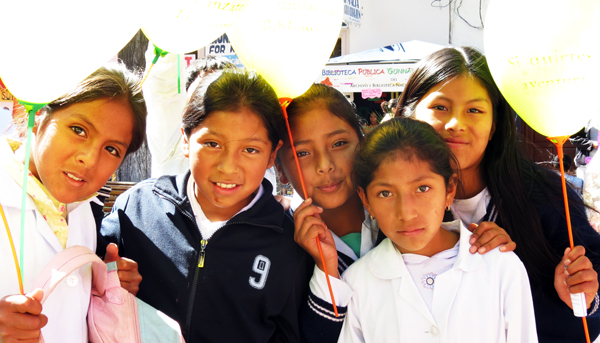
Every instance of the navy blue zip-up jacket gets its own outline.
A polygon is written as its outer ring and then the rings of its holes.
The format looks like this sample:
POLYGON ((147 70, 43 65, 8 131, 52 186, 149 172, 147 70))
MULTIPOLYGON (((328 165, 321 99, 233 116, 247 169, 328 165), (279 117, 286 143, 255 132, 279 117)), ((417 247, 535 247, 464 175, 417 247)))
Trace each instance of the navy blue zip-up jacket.
POLYGON ((187 343, 201 342, 300 342, 298 314, 301 303, 306 298, 311 267, 309 255, 293 241, 294 223, 272 195, 272 187, 268 181, 263 180, 264 193, 253 207, 233 217, 209 239, 202 249, 201 238, 186 191, 186 184, 190 175, 189 171, 185 174, 143 181, 118 197, 110 214, 103 220, 99 238, 99 255, 104 256, 107 241, 118 244, 120 256, 136 260, 143 278, 137 296, 141 299, 179 322, 187 343), (199 268, 200 254, 204 249, 204 266, 199 268))

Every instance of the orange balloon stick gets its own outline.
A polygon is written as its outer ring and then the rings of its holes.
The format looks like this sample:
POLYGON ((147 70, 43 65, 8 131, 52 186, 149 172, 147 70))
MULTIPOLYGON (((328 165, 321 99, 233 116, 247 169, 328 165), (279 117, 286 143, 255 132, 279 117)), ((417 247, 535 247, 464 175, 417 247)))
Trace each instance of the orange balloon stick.
POLYGON ((148 69, 140 84, 140 86, 142 86, 146 80, 151 70, 155 63, 156 62, 153 62, 148 69))
MULTIPOLYGON (((557 154, 559 158, 559 162, 561 175, 561 179, 565 209, 567 224, 570 247, 572 249, 574 248, 574 244, 571 221, 570 216, 570 212, 568 204, 568 200, 566 184, 564 167, 563 160, 564 155, 563 148, 564 143, 569 139, 569 136, 561 136, 557 137, 547 137, 556 146, 557 150, 557 154)), ((591 343, 590 339, 588 327, 586 317, 582 317, 583 325, 587 343, 591 343)))
MULTIPOLYGON (((294 144, 292 135, 289 123, 289 119, 287 113, 287 106, 292 102, 292 98, 280 98, 279 100, 282 108, 290 141, 291 146, 295 161, 299 175, 304 199, 306 199, 307 195, 305 185, 300 167, 299 162, 294 144)), ((320 256, 323 266, 333 306, 333 309, 336 317, 339 317, 333 291, 331 285, 330 280, 320 242, 318 235, 316 241, 320 256)))
POLYGON ((11 232, 8 225, 3 208, 0 203, 0 213, 2 217, 4 225, 6 229, 11 247, 16 268, 18 278, 20 293, 21 295, 25 295, 24 290, 22 277, 20 268, 17 256, 16 251, 12 237, 11 232))

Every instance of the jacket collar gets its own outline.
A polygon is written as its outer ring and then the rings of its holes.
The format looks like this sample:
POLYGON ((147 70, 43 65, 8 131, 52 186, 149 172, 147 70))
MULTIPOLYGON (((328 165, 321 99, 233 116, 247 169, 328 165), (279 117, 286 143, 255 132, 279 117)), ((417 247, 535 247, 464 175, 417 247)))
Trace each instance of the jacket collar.
POLYGON ((174 176, 172 175, 165 175, 158 178, 154 181, 153 192, 173 202, 182 209, 188 209, 191 214, 191 207, 189 204, 187 197, 186 188, 187 182, 191 174, 189 170, 185 173, 174 176))
MULTIPOLYGON (((276 201, 272 195, 273 188, 269 180, 263 179, 262 184, 264 192, 260 199, 249 209, 236 215, 228 221, 227 225, 239 223, 268 227, 278 232, 283 232, 284 213, 280 204, 276 201)), ((186 185, 191 174, 190 169, 186 173, 173 176, 168 175, 162 176, 155 180, 153 188, 153 192, 167 199, 177 205, 179 209, 185 212, 193 218, 193 212, 188 197, 186 185)))
MULTIPOLYGON (((399 278, 403 276, 410 275, 401 255, 396 249, 390 239, 386 238, 372 253, 373 255, 368 267, 374 275, 382 279, 392 279, 399 278)), ((480 254, 472 254, 469 252, 471 232, 464 226, 460 220, 456 220, 451 222, 442 223, 442 227, 448 230, 456 231, 460 231, 459 246, 459 252, 456 260, 452 268, 466 272, 474 270, 479 267, 482 262, 482 258, 480 254)))

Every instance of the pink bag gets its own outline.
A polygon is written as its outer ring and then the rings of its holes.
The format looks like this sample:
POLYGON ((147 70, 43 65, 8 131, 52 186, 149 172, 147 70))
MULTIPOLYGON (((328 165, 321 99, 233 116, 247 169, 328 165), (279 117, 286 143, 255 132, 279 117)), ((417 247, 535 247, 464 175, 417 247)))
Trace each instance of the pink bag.
MULTIPOLYGON (((34 283, 34 289, 43 288, 44 296, 41 301, 42 305, 54 289, 65 277, 85 264, 92 263, 92 283, 91 298, 87 316, 89 341, 93 343, 136 343, 161 342, 185 343, 177 322, 137 298, 121 287, 117 272, 116 262, 106 264, 88 248, 81 246, 74 246, 66 249, 55 256, 44 268, 34 283)), ((40 342, 44 343, 44 339, 40 335, 40 342)))

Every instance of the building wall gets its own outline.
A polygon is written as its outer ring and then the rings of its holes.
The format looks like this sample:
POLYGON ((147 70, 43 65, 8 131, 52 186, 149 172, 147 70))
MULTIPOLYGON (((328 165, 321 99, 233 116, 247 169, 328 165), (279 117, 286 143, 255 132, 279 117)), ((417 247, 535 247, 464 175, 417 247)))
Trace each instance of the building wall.
POLYGON ((483 25, 482 20, 485 20, 485 16, 487 9, 490 0, 462 0, 460 1, 453 1, 452 6, 451 29, 451 38, 450 45, 457 46, 468 46, 475 47, 484 53, 483 34, 483 25))
POLYGON ((360 26, 351 25, 341 33, 342 43, 347 45, 342 47, 343 54, 353 53, 357 52, 412 40, 419 40, 444 45, 468 45, 483 50, 483 34, 480 17, 484 18, 489 0, 445 0, 441 1, 429 0, 362 0, 362 21, 360 26))

